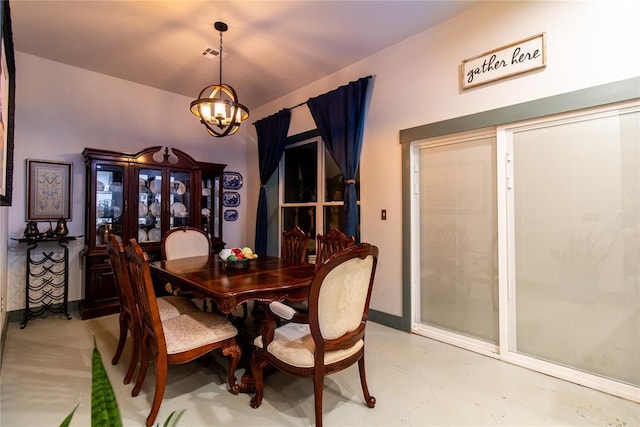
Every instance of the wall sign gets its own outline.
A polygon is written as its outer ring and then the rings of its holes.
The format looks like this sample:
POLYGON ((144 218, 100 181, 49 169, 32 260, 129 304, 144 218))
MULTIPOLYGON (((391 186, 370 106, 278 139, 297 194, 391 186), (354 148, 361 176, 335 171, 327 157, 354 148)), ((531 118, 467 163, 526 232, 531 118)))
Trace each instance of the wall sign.
POLYGON ((537 69, 546 67, 546 56, 545 33, 536 35, 499 48, 487 52, 471 58, 463 60, 461 70, 461 83, 462 89, 466 89, 537 69))

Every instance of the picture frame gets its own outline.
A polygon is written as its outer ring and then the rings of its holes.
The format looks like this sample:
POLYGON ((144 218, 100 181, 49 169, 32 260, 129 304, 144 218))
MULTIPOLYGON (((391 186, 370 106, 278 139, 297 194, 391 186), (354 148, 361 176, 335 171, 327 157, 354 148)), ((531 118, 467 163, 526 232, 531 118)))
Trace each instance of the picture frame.
POLYGON ((11 206, 12 202, 13 178, 14 128, 15 102, 15 62, 12 33, 9 1, 1 1, 0 6, 0 34, 1 38, 0 45, 0 139, 0 206, 11 206))
POLYGON ((463 90, 512 77, 546 67, 546 36, 543 32, 509 44, 463 60, 460 69, 460 85, 463 90))
POLYGON ((72 163, 27 159, 27 221, 48 221, 61 219, 71 220, 72 209, 71 204, 72 196, 72 163))

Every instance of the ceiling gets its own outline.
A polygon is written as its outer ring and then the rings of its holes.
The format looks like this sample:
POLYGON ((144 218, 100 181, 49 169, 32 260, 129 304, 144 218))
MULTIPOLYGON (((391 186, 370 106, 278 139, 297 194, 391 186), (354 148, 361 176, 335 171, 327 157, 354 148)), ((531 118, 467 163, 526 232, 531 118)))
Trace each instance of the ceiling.
POLYGON ((208 59, 201 54, 206 47, 219 48, 219 34, 213 27, 214 21, 224 21, 230 29, 223 34, 223 82, 232 85, 238 92, 239 101, 252 109, 304 86, 442 22, 476 5, 478 1, 383 1, 302 1, 206 1, 112 0, 56 1, 10 0, 15 50, 194 98, 206 85, 219 83, 219 64, 217 59, 208 59))

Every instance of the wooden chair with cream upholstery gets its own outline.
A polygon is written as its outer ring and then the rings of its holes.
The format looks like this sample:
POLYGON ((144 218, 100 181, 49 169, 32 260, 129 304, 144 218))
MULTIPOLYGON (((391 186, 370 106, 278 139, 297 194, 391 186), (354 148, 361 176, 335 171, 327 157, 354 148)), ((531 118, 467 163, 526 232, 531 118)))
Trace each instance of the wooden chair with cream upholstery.
MULTIPOLYGON (((324 235, 317 234, 316 239, 316 267, 318 267, 333 255, 338 252, 354 245, 356 240, 352 237, 350 238, 340 231, 336 229, 332 229, 324 235)), ((287 301, 287 305, 289 305, 297 310, 308 311, 308 300, 303 300, 301 301, 287 301)))
POLYGON ((194 227, 185 226, 171 229, 163 236, 161 243, 161 253, 162 259, 169 260, 202 255, 210 255, 212 248, 211 239, 204 231, 194 227))
MULTIPOLYGON (((282 233, 281 248, 281 258, 288 261, 298 263, 306 262, 308 246, 310 235, 297 226, 296 226, 291 229, 282 233)), ((287 303, 295 308, 304 309, 306 306, 306 301, 288 301, 287 303)), ((282 322, 278 319, 278 325, 282 322)))
POLYGON ((355 239, 347 236, 339 230, 334 228, 323 235, 317 233, 316 240, 316 265, 321 265, 331 256, 336 253, 355 244, 355 239))
MULTIPOLYGON (((197 228, 186 226, 172 229, 164 235, 161 244, 161 253, 162 259, 170 260, 203 255, 211 255, 213 250, 211 238, 202 230, 197 228)), ((191 298, 198 297, 192 293, 183 291, 169 283, 165 284, 166 291, 175 295, 187 296, 191 298)), ((243 303, 242 307, 243 311, 242 315, 238 318, 230 314, 229 318, 241 324, 247 319, 248 313, 247 303, 243 303)), ((203 311, 207 311, 207 300, 202 298, 203 311)), ((210 301, 212 311, 216 309, 214 303, 210 301)))
MULTIPOLYGON (((212 251, 212 243, 210 238, 204 231, 194 227, 185 226, 172 229, 165 233, 161 241, 161 257, 165 260, 170 260, 184 258, 194 256, 210 255, 212 251)), ((165 290, 170 294, 192 298, 196 297, 193 293, 184 291, 176 287, 170 283, 165 283, 165 290)), ((203 310, 207 310, 207 303, 203 298, 203 310)))
POLYGON ((291 229, 282 233, 281 250, 281 258, 288 261, 299 263, 306 262, 307 250, 307 244, 310 239, 309 233, 306 233, 297 226, 296 226, 291 229))
POLYGON ((126 251, 129 275, 134 288, 135 294, 141 317, 141 363, 132 395, 136 396, 142 387, 149 364, 153 359, 156 376, 156 385, 151 410, 146 420, 146 425, 151 426, 156 419, 165 391, 169 364, 182 364, 192 361, 217 349, 221 349, 224 355, 230 357, 227 379, 230 390, 234 395, 240 391, 234 374, 241 357, 241 350, 235 341, 238 331, 225 316, 215 313, 199 311, 185 314, 164 320, 160 318, 157 301, 154 292, 148 256, 142 250, 135 240, 131 239, 126 251))
POLYGON ((268 364, 289 374, 313 378, 314 388, 316 426, 322 426, 322 403, 324 376, 344 369, 358 362, 361 384, 366 406, 373 408, 377 400, 368 391, 365 370, 365 333, 368 311, 377 262, 378 248, 364 242, 335 254, 317 268, 310 290, 308 314, 299 312, 292 308, 279 302, 272 302, 267 313, 267 330, 254 340, 254 349, 251 359, 251 369, 257 391, 249 404, 256 409, 261 405, 263 397, 263 370, 268 364), (276 329, 274 314, 289 322, 276 329))
MULTIPOLYGON (((108 234, 106 245, 110 263, 113 271, 120 308, 119 321, 119 338, 115 354, 111 361, 113 365, 118 364, 126 343, 127 337, 130 333, 132 340, 132 351, 128 369, 124 379, 124 384, 129 384, 133 376, 139 358, 141 333, 141 324, 140 315, 127 269, 124 248, 114 234, 108 234)), ((158 298, 158 306, 161 318, 166 319, 187 313, 200 310, 193 302, 186 298, 171 296, 158 298)))

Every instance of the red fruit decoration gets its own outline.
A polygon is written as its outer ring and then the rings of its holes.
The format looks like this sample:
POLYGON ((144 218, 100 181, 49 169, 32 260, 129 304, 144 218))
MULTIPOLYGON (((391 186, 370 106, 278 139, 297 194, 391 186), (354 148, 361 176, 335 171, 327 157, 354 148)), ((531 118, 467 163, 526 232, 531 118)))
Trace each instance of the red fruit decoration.
POLYGON ((233 248, 232 251, 232 252, 239 260, 244 258, 244 254, 243 254, 241 249, 237 248, 233 248))

